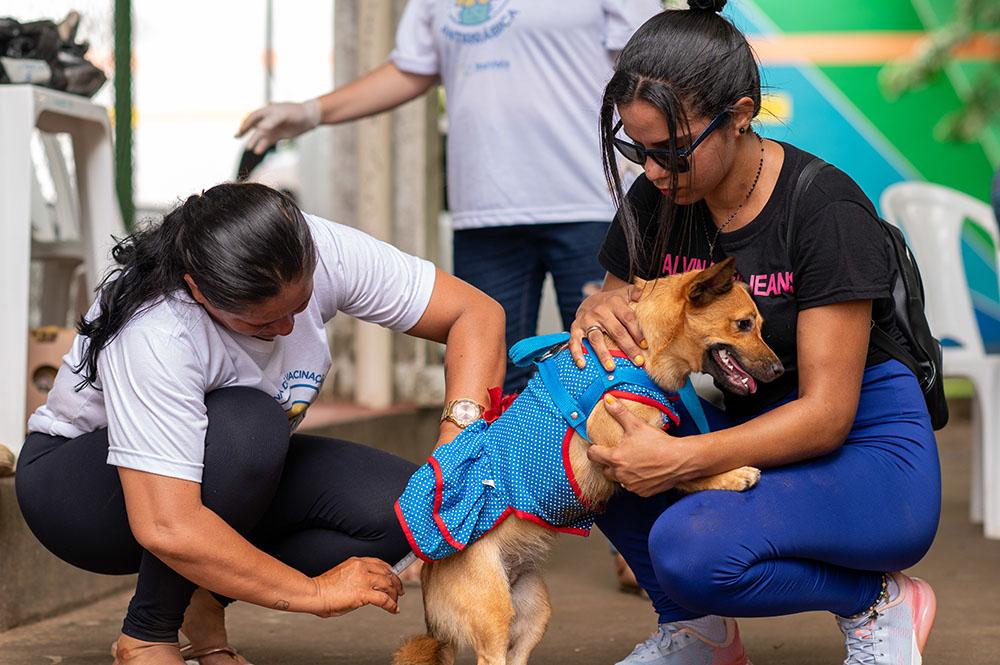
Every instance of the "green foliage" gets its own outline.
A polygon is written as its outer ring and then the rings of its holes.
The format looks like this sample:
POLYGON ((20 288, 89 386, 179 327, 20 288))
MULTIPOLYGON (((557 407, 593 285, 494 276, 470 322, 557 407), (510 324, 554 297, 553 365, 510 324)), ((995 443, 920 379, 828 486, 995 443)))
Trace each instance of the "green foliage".
MULTIPOLYGON (((929 32, 915 57, 903 58, 885 66, 880 75, 880 83, 884 93, 890 99, 895 99, 908 92, 922 88, 941 75, 944 70, 954 62, 954 49, 970 42, 975 37, 977 29, 984 29, 991 34, 993 40, 1000 40, 1000 0, 955 0, 955 11, 952 20, 929 32)), ((965 99, 965 107, 942 118, 935 130, 937 137, 946 140, 968 142, 976 140, 987 128, 993 120, 1000 118, 1000 59, 994 58, 993 62, 979 71, 965 99)))

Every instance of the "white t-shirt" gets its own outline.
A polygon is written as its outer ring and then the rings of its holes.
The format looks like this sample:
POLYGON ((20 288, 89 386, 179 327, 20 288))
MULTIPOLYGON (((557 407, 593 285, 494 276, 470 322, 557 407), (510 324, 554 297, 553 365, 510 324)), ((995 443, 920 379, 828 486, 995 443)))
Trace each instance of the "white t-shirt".
POLYGON ((448 192, 454 229, 462 229, 533 223, 612 220, 614 209, 603 173, 598 122, 603 89, 613 72, 613 52, 621 50, 637 26, 661 9, 659 0, 409 0, 397 29, 396 44, 389 58, 402 71, 419 74, 439 74, 446 90, 448 114, 448 192))
MULTIPOLYGON (((332 362, 324 323, 340 312, 402 332, 414 326, 427 308, 435 280, 435 267, 430 262, 406 254, 355 229, 306 214, 318 254, 313 294, 305 310, 295 315, 292 333, 267 341, 235 333, 215 322, 185 291, 178 291, 135 316, 98 356, 98 386, 74 391, 82 376, 72 372, 82 358, 86 338, 77 337, 61 365, 47 402, 30 417, 27 430, 72 438, 107 425, 109 438, 108 464, 201 482, 207 417, 204 397, 211 390, 237 386, 253 387, 271 395, 285 410, 293 429, 317 395, 332 362)), ((96 301, 87 318, 99 311, 96 301)))

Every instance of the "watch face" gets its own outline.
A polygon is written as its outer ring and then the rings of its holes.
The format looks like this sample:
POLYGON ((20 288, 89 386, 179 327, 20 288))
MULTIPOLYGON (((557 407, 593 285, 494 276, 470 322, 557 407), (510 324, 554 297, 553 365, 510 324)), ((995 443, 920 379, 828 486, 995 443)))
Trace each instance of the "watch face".
POLYGON ((469 400, 460 400, 455 402, 452 408, 452 415, 459 423, 470 424, 480 417, 481 410, 478 404, 469 400))

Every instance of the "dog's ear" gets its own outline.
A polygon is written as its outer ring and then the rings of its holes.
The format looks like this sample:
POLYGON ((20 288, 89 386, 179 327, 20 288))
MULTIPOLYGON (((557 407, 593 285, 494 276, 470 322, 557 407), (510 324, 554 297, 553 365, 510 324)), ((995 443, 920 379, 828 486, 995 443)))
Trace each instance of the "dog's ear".
POLYGON ((700 307, 710 304, 716 298, 730 291, 733 287, 733 279, 735 272, 735 258, 728 257, 721 262, 699 272, 689 284, 687 288, 687 299, 693 306, 700 307))

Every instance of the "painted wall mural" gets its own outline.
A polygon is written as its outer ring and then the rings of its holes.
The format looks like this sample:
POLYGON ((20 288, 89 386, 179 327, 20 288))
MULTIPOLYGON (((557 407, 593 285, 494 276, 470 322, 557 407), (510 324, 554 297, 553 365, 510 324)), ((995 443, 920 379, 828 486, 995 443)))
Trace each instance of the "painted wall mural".
MULTIPOLYGON (((935 137, 935 127, 942 117, 959 109, 979 73, 1000 61, 1000 26, 978 26, 977 38, 957 52, 955 62, 931 84, 890 102, 880 89, 878 77, 885 64, 912 53, 925 32, 949 21, 955 9, 955 0, 838 0, 829 4, 799 0, 737 0, 727 4, 726 13, 750 38, 763 66, 765 97, 760 123, 763 135, 790 142, 818 155, 850 174, 877 205, 884 188, 899 181, 924 180, 950 187, 987 202, 990 198, 991 181, 1000 163, 1000 122, 995 122, 972 143, 947 142, 935 137)), ((959 250, 978 328, 988 353, 1000 353, 1000 294, 995 226, 992 233, 982 226, 995 221, 966 219, 962 225, 959 250)))
POLYGON ((942 116, 962 107, 961 96, 981 69, 1000 59, 1000 35, 983 31, 982 36, 958 53, 958 61, 931 85, 889 102, 877 84, 879 71, 888 62, 912 52, 924 31, 949 20, 955 0, 838 0, 834 3, 819 3, 796 0, 741 0, 727 4, 726 14, 750 36, 763 65, 766 96, 760 131, 771 138, 789 141, 828 160, 853 176, 876 204, 884 187, 903 180, 925 180, 952 187, 985 201, 989 200, 990 182, 1000 162, 1000 123, 995 123, 974 143, 948 143, 935 138, 933 129, 942 116))

